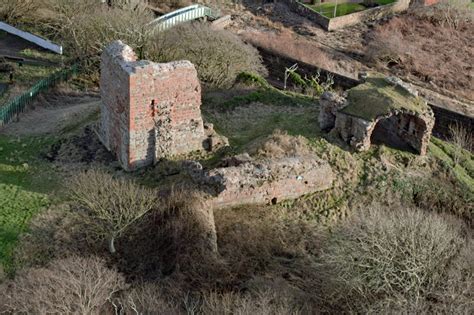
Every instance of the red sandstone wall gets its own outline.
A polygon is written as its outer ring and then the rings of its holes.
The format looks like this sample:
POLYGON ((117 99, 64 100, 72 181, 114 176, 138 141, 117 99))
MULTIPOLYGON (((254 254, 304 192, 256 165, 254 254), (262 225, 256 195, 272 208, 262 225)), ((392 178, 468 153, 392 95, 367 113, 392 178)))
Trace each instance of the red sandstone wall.
POLYGON ((299 176, 295 175, 273 181, 267 181, 260 186, 248 187, 241 188, 229 187, 217 196, 207 201, 211 208, 216 209, 236 206, 244 204, 267 204, 280 202, 286 200, 295 199, 306 194, 328 189, 332 186, 333 178, 333 174, 329 165, 325 164, 319 167, 302 174, 299 176))
POLYGON ((128 165, 129 157, 129 139, 128 135, 130 114, 128 105, 130 100, 129 77, 128 73, 121 67, 120 63, 129 60, 135 60, 135 56, 131 50, 127 53, 122 49, 118 50, 106 50, 102 56, 100 85, 101 91, 101 113, 100 132, 101 140, 110 151, 115 153, 119 161, 122 165, 128 165), (127 60, 123 59, 125 56, 127 60))
POLYGON ((158 64, 147 61, 136 61, 136 57, 131 48, 118 41, 108 46, 102 55, 101 72, 101 82, 102 110, 100 133, 101 139, 108 149, 114 153, 123 167, 127 170, 133 170, 153 163, 158 159, 186 153, 202 149, 202 144, 205 138, 203 123, 200 110, 201 100, 201 88, 194 65, 187 61, 181 61, 164 64, 158 64))

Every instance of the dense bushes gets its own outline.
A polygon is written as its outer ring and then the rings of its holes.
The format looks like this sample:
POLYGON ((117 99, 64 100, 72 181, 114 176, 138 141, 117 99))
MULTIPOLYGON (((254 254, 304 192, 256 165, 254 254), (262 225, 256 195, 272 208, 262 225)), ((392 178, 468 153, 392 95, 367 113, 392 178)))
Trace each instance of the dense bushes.
POLYGON ((107 303, 117 292, 126 288, 124 278, 114 270, 107 268, 101 259, 93 258, 70 257, 65 259, 54 260, 46 268, 33 268, 25 270, 16 277, 14 282, 9 283, 0 288, 0 312, 5 311, 18 314, 103 314, 107 303))
POLYGON ((323 248, 321 258, 321 269, 325 274, 323 287, 332 305, 341 305, 343 309, 361 312, 373 311, 378 312, 396 308, 409 312, 427 308, 432 294, 441 286, 452 281, 446 271, 452 260, 465 244, 460 229, 460 224, 433 213, 424 212, 420 210, 396 208, 391 210, 373 208, 353 218, 334 231, 329 237, 323 248))
POLYGON ((393 74, 402 77, 416 76, 421 82, 425 82, 438 88, 454 93, 458 96, 470 99, 474 97, 472 90, 472 78, 466 69, 470 69, 471 61, 474 57, 472 48, 469 42, 474 33, 474 11, 466 6, 458 8, 449 0, 438 5, 424 8, 417 8, 405 14, 394 17, 387 21, 377 24, 366 36, 367 40, 365 52, 367 60, 370 64, 386 71, 390 70, 393 74))
POLYGON ((37 0, 2 0, 0 4, 0 21, 4 21, 11 24, 17 24, 23 22, 25 19, 28 20, 32 18, 39 7, 39 4, 37 0))
POLYGON ((220 30, 215 30, 204 24, 200 23, 192 23, 179 26, 162 33, 156 34, 151 41, 153 44, 147 52, 147 57, 153 61, 164 62, 183 59, 190 60, 197 68, 199 76, 202 82, 212 87, 229 87, 235 80, 238 74, 242 72, 247 72, 266 73, 257 50, 251 46, 246 44, 236 36, 226 31, 220 30))
POLYGON ((72 0, 46 0, 44 9, 51 13, 41 22, 48 27, 48 32, 65 46, 65 52, 71 58, 79 60, 83 63, 83 69, 92 81, 98 82, 99 56, 105 46, 114 40, 122 40, 136 50, 141 56, 148 42, 149 36, 149 29, 147 25, 153 18, 151 13, 142 2, 130 3, 125 0, 115 1, 113 7, 108 7, 99 1, 91 0, 76 1, 72 0))
MULTIPOLYGON (((0 4, 0 13, 7 20, 17 20, 40 8, 42 12, 48 12, 29 19, 34 28, 64 45, 66 54, 73 59, 82 61, 87 77, 94 82, 98 82, 100 55, 106 45, 115 40, 121 40, 134 49, 140 59, 145 58, 160 62, 166 62, 185 59, 195 64, 201 81, 211 87, 227 87, 234 82, 238 74, 244 71, 261 73, 265 72, 258 51, 231 33, 223 30, 214 30, 204 23, 186 24, 164 32, 155 33, 149 23, 154 18, 152 12, 148 10, 144 1, 115 0, 111 7, 94 0, 46 0, 42 2, 9 0, 4 4, 0 4)), ((179 1, 171 1, 170 6, 180 6, 179 1)))

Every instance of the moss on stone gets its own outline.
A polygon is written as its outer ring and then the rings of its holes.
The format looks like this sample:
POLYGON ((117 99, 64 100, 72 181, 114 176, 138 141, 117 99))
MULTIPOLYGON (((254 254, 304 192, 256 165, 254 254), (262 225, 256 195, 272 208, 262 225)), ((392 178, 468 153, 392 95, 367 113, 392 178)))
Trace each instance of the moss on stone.
POLYGON ((362 118, 369 121, 373 121, 378 117, 387 115, 396 110, 404 110, 416 113, 422 113, 428 110, 428 105, 423 99, 412 95, 407 90, 400 86, 392 84, 386 81, 384 76, 380 75, 372 75, 367 78, 366 82, 353 88, 348 91, 348 101, 349 105, 340 111, 346 114, 362 118))

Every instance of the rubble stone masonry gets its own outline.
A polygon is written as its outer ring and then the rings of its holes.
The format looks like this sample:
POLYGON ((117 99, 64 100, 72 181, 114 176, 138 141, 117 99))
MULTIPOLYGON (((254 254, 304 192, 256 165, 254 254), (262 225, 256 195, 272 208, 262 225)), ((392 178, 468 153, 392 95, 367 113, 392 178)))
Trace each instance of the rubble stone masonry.
POLYGON ((123 168, 129 171, 151 164, 162 158, 183 154, 202 149, 206 136, 200 110, 201 100, 201 89, 195 67, 188 61, 179 61, 162 64, 155 63, 148 61, 137 61, 137 57, 131 48, 119 41, 115 41, 106 48, 102 56, 100 81, 102 102, 99 135, 105 146, 116 155, 123 168))
POLYGON ((274 204, 286 200, 299 198, 304 195, 331 188, 334 180, 334 174, 328 162, 321 159, 314 154, 295 156, 282 157, 270 159, 255 159, 245 154, 233 157, 231 164, 227 166, 205 171, 198 162, 189 161, 186 166, 195 183, 212 197, 207 199, 207 204, 210 208, 215 209, 238 206, 245 204, 274 204))

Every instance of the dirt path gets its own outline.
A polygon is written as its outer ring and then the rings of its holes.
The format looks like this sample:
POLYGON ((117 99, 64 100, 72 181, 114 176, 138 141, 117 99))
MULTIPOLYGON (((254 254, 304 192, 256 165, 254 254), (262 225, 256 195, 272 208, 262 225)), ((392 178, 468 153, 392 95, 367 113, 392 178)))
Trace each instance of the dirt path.
POLYGON ((89 119, 94 115, 99 113, 100 97, 89 95, 54 95, 47 96, 37 102, 35 108, 20 115, 19 121, 10 123, 0 128, 0 135, 19 136, 46 135, 59 134, 64 132, 68 129, 89 119))

